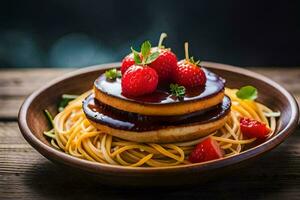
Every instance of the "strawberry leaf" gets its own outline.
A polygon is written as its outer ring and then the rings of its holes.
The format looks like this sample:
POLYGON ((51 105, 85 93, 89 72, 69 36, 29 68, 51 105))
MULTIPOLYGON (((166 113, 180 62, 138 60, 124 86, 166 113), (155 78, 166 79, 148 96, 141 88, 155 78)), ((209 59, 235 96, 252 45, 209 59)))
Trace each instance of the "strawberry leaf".
POLYGON ((241 88, 236 92, 236 96, 241 99, 255 100, 257 97, 257 95, 258 93, 256 88, 252 86, 245 86, 241 88))
POLYGON ((141 64, 142 62, 140 56, 138 51, 137 53, 137 51, 132 48, 134 47, 131 47, 132 52, 134 56, 134 60, 136 64, 141 64))
POLYGON ((134 57, 135 64, 142 65, 146 65, 151 63, 155 60, 156 60, 159 55, 159 53, 158 51, 151 53, 151 43, 149 41, 145 41, 141 46, 141 52, 138 52, 131 47, 132 52, 134 56, 134 57), (142 60, 141 58, 142 56, 142 60))
POLYGON ((194 58, 195 57, 190 57, 190 62, 196 65, 199 65, 200 64, 200 60, 195 61, 194 58))
POLYGON ((141 53, 143 57, 144 58, 145 58, 150 54, 151 48, 151 43, 149 41, 145 41, 141 46, 141 53))
POLYGON ((173 95, 179 98, 183 98, 185 94, 185 90, 186 90, 184 86, 181 86, 177 84, 170 84, 170 90, 172 94, 173 95))
POLYGON ((157 51, 155 52, 150 54, 146 59, 145 64, 149 64, 156 60, 158 58, 159 54, 159 52, 157 51))

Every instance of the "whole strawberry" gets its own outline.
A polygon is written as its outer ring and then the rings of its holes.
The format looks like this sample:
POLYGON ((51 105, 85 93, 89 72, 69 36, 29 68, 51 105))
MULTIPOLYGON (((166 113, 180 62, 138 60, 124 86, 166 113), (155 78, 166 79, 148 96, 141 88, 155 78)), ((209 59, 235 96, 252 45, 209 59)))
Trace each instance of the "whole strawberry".
POLYGON ((128 55, 122 60, 121 69, 121 74, 123 75, 127 69, 131 66, 135 64, 133 53, 132 53, 128 55))
POLYGON ((147 66, 132 65, 132 66, 128 68, 122 77, 121 82, 122 89, 122 93, 124 96, 133 97, 139 96, 151 93, 155 91, 157 87, 158 83, 158 76, 155 70, 147 66))
POLYGON ((158 83, 158 75, 156 71, 148 66, 146 65, 154 61, 158 56, 158 52, 151 53, 151 45, 149 41, 145 41, 141 46, 141 53, 137 52, 132 49, 133 53, 133 56, 135 63, 139 63, 131 66, 126 70, 121 79, 122 93, 124 96, 133 97, 139 96, 151 93, 155 91, 157 87, 158 83))
POLYGON ((188 88, 203 86, 205 85, 206 81, 206 76, 204 72, 199 65, 200 61, 194 61, 194 57, 189 58, 188 51, 188 43, 185 43, 185 53, 186 57, 185 59, 178 62, 176 68, 174 72, 173 79, 177 84, 182 85, 188 88))
POLYGON ((160 39, 157 48, 152 48, 152 51, 157 51, 159 52, 159 56, 151 63, 150 62, 149 67, 155 69, 158 74, 159 78, 159 82, 168 82, 172 80, 174 70, 176 69, 177 63, 177 58, 175 54, 169 49, 164 47, 162 44, 163 40, 167 37, 167 34, 163 33, 162 33, 160 37, 160 39))
MULTIPOLYGON (((147 65, 152 68, 155 69, 159 77, 159 82, 168 82, 172 79, 173 75, 173 71, 174 71, 177 65, 177 58, 175 54, 169 49, 165 48, 162 44, 163 40, 167 37, 167 34, 163 33, 162 33, 157 47, 155 47, 151 48, 151 44, 149 42, 150 46, 150 53, 158 55, 155 59, 151 59, 151 61, 147 61, 147 65)), ((135 60, 133 55, 131 54, 130 54, 123 59, 121 69, 122 75, 128 68, 128 67, 134 64, 140 64, 142 63, 138 61, 142 59, 143 59, 143 51, 141 48, 141 52, 137 52, 133 48, 132 51, 139 55, 139 60, 135 60)))

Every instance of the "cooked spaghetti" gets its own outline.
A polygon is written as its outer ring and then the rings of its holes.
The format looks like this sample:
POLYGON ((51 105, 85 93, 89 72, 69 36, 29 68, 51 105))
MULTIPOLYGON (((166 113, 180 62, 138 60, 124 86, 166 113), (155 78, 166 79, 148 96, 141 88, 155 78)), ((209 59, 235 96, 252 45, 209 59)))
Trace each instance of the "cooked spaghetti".
MULTIPOLYGON (((95 128, 87 119, 82 109, 82 100, 92 92, 90 91, 83 94, 74 100, 70 102, 66 108, 56 115, 53 121, 53 129, 45 133, 51 140, 51 144, 56 148, 78 158, 85 159, 90 161, 116 165, 136 167, 144 166, 151 167, 159 167, 189 164, 188 157, 197 144, 203 140, 202 138, 186 142, 167 144, 141 143, 127 141, 107 134, 95 128)), ((247 145, 255 142, 256 138, 248 139, 244 138, 240 128, 239 118, 245 117, 257 120, 266 124, 271 129, 270 138, 274 132, 276 127, 276 119, 281 113, 274 112, 266 106, 253 100, 243 100, 236 97, 236 89, 230 89, 226 88, 225 93, 231 98, 232 102, 231 112, 227 121, 222 128, 208 136, 217 141, 225 153, 225 157, 236 155, 243 151, 247 145)))

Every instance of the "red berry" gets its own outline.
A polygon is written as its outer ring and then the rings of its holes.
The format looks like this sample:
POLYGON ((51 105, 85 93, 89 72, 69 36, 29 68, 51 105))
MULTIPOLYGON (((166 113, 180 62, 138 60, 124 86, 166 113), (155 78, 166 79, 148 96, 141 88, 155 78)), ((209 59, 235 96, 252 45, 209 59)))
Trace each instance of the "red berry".
POLYGON ((177 58, 175 54, 171 51, 169 49, 153 48, 152 47, 152 51, 159 51, 159 56, 151 63, 148 66, 156 70, 157 73, 159 77, 159 82, 166 82, 171 81, 173 74, 172 74, 176 68, 177 64, 177 58))
POLYGON ((121 74, 123 75, 129 67, 135 64, 134 58, 132 53, 128 55, 122 60, 121 69, 121 74))
POLYGON ((190 87, 204 86, 206 82, 206 76, 203 70, 198 66, 197 65, 185 60, 182 60, 177 63, 177 66, 174 72, 174 80, 177 84, 182 85, 189 88, 190 87))
POLYGON ((250 138, 254 138, 263 139, 267 138, 271 130, 265 124, 253 119, 246 118, 242 118, 241 117, 240 122, 241 131, 245 137, 250 138))
POLYGON ((202 162, 213 160, 221 158, 224 156, 224 152, 220 147, 218 143, 214 140, 212 138, 208 137, 208 138, 199 143, 192 152, 189 157, 189 161, 193 163, 197 163, 202 162))
POLYGON ((155 91, 157 87, 158 83, 158 76, 155 70, 147 66, 132 65, 132 66, 128 68, 122 77, 121 82, 122 90, 122 94, 125 96, 133 97, 140 96, 142 95, 151 93, 155 91))

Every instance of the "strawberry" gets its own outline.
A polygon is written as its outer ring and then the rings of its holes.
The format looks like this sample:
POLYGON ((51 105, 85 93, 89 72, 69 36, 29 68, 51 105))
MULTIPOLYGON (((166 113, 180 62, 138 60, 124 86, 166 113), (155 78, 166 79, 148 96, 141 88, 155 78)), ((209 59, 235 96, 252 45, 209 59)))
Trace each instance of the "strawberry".
POLYGON ((196 163, 208 161, 218 159, 224 157, 224 152, 220 147, 218 143, 210 137, 207 138, 200 143, 199 143, 192 152, 189 157, 189 161, 193 163, 196 163))
POLYGON ((176 83, 180 85, 182 85, 188 88, 200 86, 204 86, 206 82, 206 76, 204 72, 199 65, 200 61, 194 61, 194 57, 189 58, 188 53, 188 43, 185 43, 185 53, 186 57, 185 59, 178 62, 177 65, 176 69, 175 69, 173 78, 176 83))
POLYGON ((154 69, 155 69, 158 74, 159 78, 159 82, 167 82, 171 80, 172 78, 172 73, 175 69, 177 64, 177 58, 175 54, 169 49, 165 48, 162 44, 163 40, 168 36, 164 33, 162 33, 157 47, 155 47, 151 48, 151 43, 146 41, 148 46, 143 46, 142 44, 141 51, 142 52, 137 52, 132 48, 133 55, 132 53, 128 55, 123 59, 121 69, 123 75, 128 68, 129 67, 134 64, 146 64, 150 67, 154 69), (145 55, 146 56, 151 57, 151 56, 145 54, 145 49, 142 48, 145 47, 149 48, 150 52, 147 52, 154 55, 156 55, 151 59, 146 61, 146 63, 141 63, 141 61, 145 55), (134 54, 139 55, 139 59, 134 59, 134 54))
POLYGON ((169 49, 164 47, 162 44, 163 40, 167 37, 167 34, 166 33, 162 33, 159 40, 158 45, 156 48, 152 48, 151 51, 158 51, 159 53, 158 57, 151 63, 148 65, 157 71, 159 78, 159 82, 168 82, 172 80, 174 70, 176 69, 177 65, 177 58, 175 54, 169 49))
POLYGON ((148 66, 146 65, 152 62, 157 58, 159 53, 157 52, 151 53, 151 45, 149 41, 145 41, 141 46, 141 54, 133 49, 132 48, 133 54, 133 58, 136 64, 129 67, 125 72, 121 79, 122 93, 125 96, 134 97, 143 95, 151 93, 156 90, 158 83, 158 76, 156 71, 148 66), (142 59, 141 56, 139 56, 142 55, 142 59))
POLYGON ((131 66, 135 64, 133 53, 132 53, 128 55, 122 60, 121 69, 121 74, 123 75, 127 69, 131 66))
POLYGON ((158 74, 159 78, 159 82, 170 82, 173 76, 172 72, 176 69, 177 63, 177 58, 175 54, 170 50, 168 49, 158 48, 159 56, 153 62, 149 64, 149 67, 155 69, 158 74))
POLYGON ((244 117, 240 119, 240 123, 241 131, 245 137, 250 138, 264 139, 267 138, 271 130, 265 124, 253 119, 245 118, 244 117))
POLYGON ((158 76, 155 70, 147 66, 132 65, 132 66, 128 68, 122 77, 121 82, 122 89, 122 93, 124 96, 133 97, 140 96, 142 95, 151 93, 155 91, 157 87, 158 83, 158 76))

